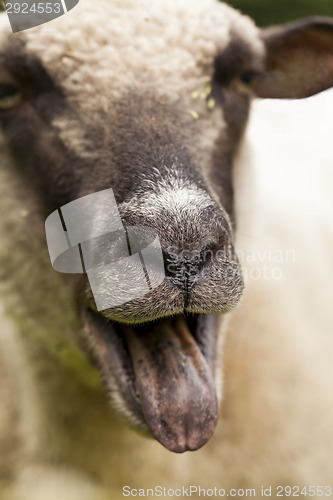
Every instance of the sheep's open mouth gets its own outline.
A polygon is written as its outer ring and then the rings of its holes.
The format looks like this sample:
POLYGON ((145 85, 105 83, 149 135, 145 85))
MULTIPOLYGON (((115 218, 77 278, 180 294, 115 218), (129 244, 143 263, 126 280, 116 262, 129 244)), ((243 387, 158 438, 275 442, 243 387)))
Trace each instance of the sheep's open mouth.
POLYGON ((212 314, 180 315, 164 318, 139 325, 127 325, 106 320, 104 316, 89 310, 86 316, 89 333, 92 337, 96 352, 113 401, 121 412, 131 423, 149 431, 158 441, 171 451, 180 452, 198 449, 206 443, 213 433, 217 423, 218 409, 214 380, 216 367, 218 328, 220 317, 212 314))

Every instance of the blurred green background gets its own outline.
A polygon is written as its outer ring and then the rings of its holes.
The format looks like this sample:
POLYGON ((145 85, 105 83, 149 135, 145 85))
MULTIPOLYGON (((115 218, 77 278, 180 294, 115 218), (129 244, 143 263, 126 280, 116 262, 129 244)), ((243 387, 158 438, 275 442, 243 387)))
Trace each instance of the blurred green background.
MULTIPOLYGON (((333 0, 228 0, 229 4, 240 10, 244 13, 249 15, 256 21, 259 26, 289 21, 301 17, 316 15, 333 16, 333 0)), ((2 10, 3 0, 0 0, 0 10, 2 10)))
POLYGON ((227 3, 247 14, 253 18, 259 26, 264 26, 270 24, 285 22, 301 17, 316 15, 333 16, 333 0, 227 0, 227 3))

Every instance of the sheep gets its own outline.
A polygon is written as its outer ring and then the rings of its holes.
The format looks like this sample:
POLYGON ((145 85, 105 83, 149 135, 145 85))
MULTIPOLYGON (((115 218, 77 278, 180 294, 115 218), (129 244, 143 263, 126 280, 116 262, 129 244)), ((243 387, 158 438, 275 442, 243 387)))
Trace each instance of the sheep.
POLYGON ((0 362, 1 383, 0 436, 1 499, 7 500, 64 498, 69 500, 118 498, 160 485, 168 489, 194 486, 190 495, 199 497, 197 488, 218 488, 219 493, 262 496, 263 486, 273 499, 287 487, 320 487, 328 497, 332 460, 332 437, 330 306, 329 204, 315 202, 324 192, 299 193, 301 170, 276 177, 281 183, 278 192, 256 179, 246 132, 252 97, 302 98, 328 89, 333 83, 332 52, 333 20, 325 18, 312 18, 262 30, 230 6, 212 1, 100 1, 96 6, 82 0, 74 10, 49 24, 11 35, 5 15, 1 15, 0 103, 1 139, 1 266, 2 318, 0 362), (52 269, 47 250, 43 222, 54 211, 72 201, 112 187, 124 225, 149 227, 158 233, 164 254, 166 277, 160 286, 143 297, 99 313, 84 275, 61 275, 52 269), (263 253, 269 245, 285 253, 291 249, 294 261, 279 262, 284 275, 279 280, 251 278, 251 266, 244 291, 245 273, 235 251, 235 244, 246 262, 249 250, 263 253), (280 196, 288 201, 284 209, 279 203, 280 196), (221 412, 216 431, 219 400, 221 412))

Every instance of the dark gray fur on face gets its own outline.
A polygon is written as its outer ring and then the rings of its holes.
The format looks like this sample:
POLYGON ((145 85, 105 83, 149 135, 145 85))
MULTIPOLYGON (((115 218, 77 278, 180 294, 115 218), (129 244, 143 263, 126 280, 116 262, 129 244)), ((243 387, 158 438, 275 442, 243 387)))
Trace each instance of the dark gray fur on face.
POLYGON ((232 241, 234 222, 232 176, 232 162, 247 120, 249 99, 223 87, 216 76, 210 96, 225 113, 227 124, 221 131, 210 154, 200 150, 200 137, 205 133, 200 122, 195 120, 187 111, 187 103, 178 102, 176 108, 159 89, 126 89, 118 102, 111 103, 109 109, 92 109, 88 115, 71 105, 59 87, 54 84, 38 60, 26 53, 23 45, 7 52, 5 64, 14 76, 25 81, 31 100, 26 106, 23 124, 19 114, 12 119, 4 120, 4 130, 19 170, 36 191, 41 200, 46 215, 60 206, 79 197, 112 187, 125 225, 145 225, 157 231, 164 252, 167 276, 160 288, 140 299, 109 311, 110 316, 121 321, 142 321, 149 318, 186 311, 193 312, 226 312, 234 307, 240 299, 243 285, 232 241), (81 125, 83 134, 87 139, 84 157, 77 157, 58 134, 53 122, 55 118, 74 120, 81 125), (15 66, 11 57, 15 50, 15 66), (201 161, 204 154, 206 158, 206 165, 201 161))

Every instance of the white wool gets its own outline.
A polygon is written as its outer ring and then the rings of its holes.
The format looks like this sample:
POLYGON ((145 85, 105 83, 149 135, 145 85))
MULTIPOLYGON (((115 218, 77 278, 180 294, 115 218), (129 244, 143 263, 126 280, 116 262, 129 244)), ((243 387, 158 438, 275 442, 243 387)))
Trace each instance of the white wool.
MULTIPOLYGON (((94 94, 94 82, 103 80, 114 94, 121 95, 123 90, 139 81, 156 81, 161 89, 167 88, 169 93, 173 90, 176 96, 180 90, 180 84, 190 90, 197 89, 198 77, 212 74, 212 66, 216 54, 227 46, 234 28, 257 52, 262 50, 257 29, 249 18, 242 16, 230 7, 211 0, 170 0, 166 2, 161 0, 117 1, 100 0, 95 3, 85 0, 81 0, 75 9, 47 24, 14 35, 26 38, 28 50, 38 55, 44 63, 51 75, 69 92, 79 85, 81 98, 86 94, 94 94), (106 16, 110 22, 105 23, 106 16)), ((7 18, 2 24, 8 24, 7 18)))

